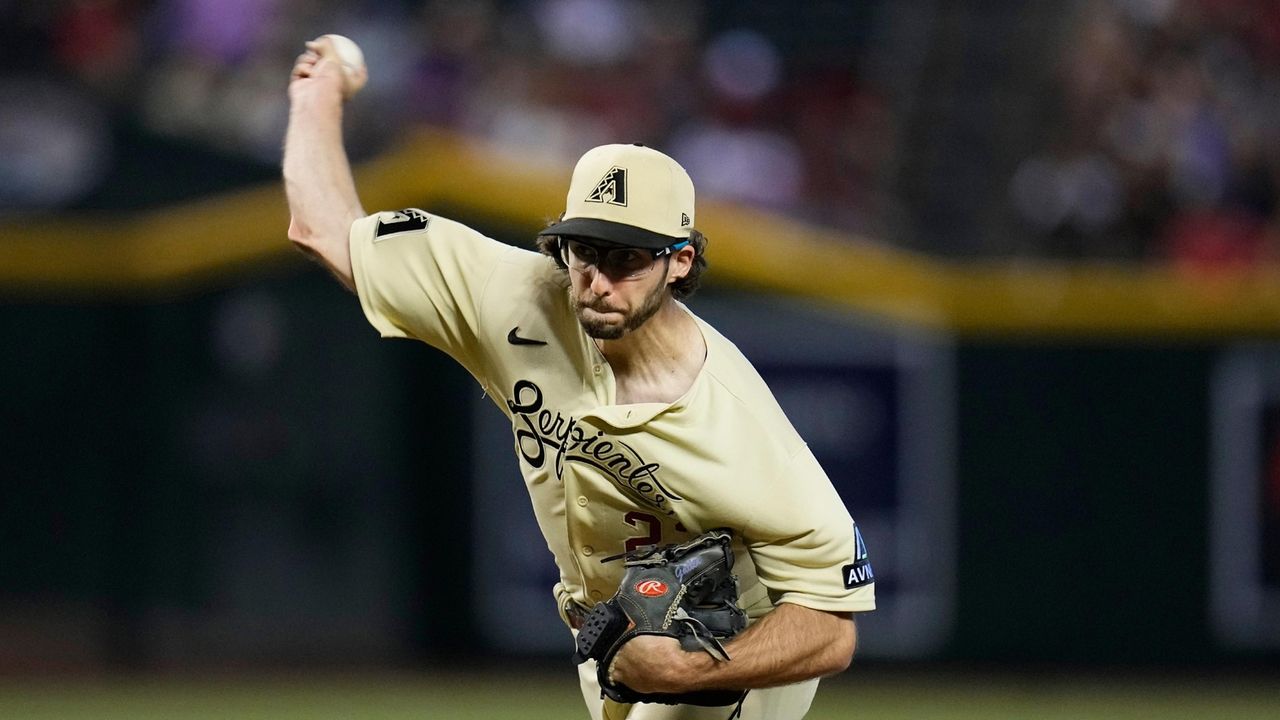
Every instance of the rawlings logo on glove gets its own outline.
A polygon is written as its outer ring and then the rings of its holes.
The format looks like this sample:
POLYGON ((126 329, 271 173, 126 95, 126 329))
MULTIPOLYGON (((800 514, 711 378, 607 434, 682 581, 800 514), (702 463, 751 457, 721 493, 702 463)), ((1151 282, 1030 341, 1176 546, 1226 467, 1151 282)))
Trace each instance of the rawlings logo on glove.
POLYGON ((704 651, 723 663, 731 660, 720 641, 731 638, 746 627, 746 616, 737 605, 737 578, 731 573, 733 562, 729 532, 715 529, 681 544, 642 550, 625 556, 626 572, 614 597, 593 607, 579 631, 574 659, 579 664, 589 658, 597 661, 597 676, 604 696, 621 703, 652 703, 721 706, 739 703, 745 695, 745 690, 711 690, 677 694, 637 692, 610 680, 608 670, 616 653, 631 638, 644 634, 676 637, 686 651, 704 651))

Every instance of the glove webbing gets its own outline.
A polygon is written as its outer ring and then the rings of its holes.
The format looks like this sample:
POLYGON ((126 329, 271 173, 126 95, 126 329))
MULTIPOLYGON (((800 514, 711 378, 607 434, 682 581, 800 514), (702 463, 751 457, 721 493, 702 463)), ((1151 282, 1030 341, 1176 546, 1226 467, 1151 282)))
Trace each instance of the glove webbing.
POLYGON ((703 622, 691 616, 681 607, 675 606, 674 619, 685 624, 691 632, 691 636, 705 652, 718 662, 726 662, 732 659, 720 641, 713 635, 703 622))

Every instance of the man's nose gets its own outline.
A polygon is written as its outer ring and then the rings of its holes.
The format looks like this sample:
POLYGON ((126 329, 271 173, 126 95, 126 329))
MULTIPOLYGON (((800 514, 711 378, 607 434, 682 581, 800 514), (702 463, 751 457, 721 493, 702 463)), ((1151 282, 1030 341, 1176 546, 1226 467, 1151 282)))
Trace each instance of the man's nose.
POLYGON ((614 284, 605 272, 596 266, 592 266, 590 270, 591 276, 590 287, 593 293, 600 297, 610 293, 614 284))

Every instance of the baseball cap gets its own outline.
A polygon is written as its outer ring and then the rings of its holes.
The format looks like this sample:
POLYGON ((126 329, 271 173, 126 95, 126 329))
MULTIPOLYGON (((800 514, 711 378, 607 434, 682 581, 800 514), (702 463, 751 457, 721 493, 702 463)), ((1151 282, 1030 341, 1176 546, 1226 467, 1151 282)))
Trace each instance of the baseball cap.
POLYGON ((686 171, 673 159, 658 151, 640 144, 608 144, 591 149, 580 158, 573 172, 566 203, 566 209, 561 221, 542 230, 539 235, 577 236, 628 247, 660 249, 688 239, 694 222, 694 187, 686 171))

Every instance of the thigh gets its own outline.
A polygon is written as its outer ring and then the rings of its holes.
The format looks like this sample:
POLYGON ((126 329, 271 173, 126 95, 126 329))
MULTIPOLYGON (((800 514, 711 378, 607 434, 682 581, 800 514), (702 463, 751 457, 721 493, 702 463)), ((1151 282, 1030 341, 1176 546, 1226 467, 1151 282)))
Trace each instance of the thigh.
MULTIPOLYGON (((685 705, 674 706, 657 704, 620 705, 601 699, 594 661, 589 660, 578 666, 580 686, 591 720, 679 720, 728 720, 734 707, 704 707, 685 705)), ((747 693, 740 720, 801 720, 808 711, 820 681, 813 679, 803 682, 774 688, 754 690, 747 693)))
POLYGON ((779 687, 749 691, 743 706, 742 720, 801 720, 809 710, 819 684, 818 678, 779 687))
MULTIPOLYGON (((740 720, 801 720, 808 711, 820 680, 816 679, 774 688, 751 690, 745 697, 740 720)), ((636 706, 626 720, 728 720, 733 713, 735 707, 702 707, 685 705, 675 706, 645 704, 636 706)))
POLYGON ((603 713, 603 702, 599 685, 596 676, 596 662, 589 659, 578 666, 578 670, 580 689, 591 720, 605 720, 603 713))

